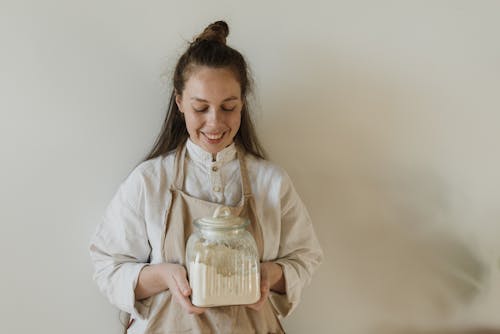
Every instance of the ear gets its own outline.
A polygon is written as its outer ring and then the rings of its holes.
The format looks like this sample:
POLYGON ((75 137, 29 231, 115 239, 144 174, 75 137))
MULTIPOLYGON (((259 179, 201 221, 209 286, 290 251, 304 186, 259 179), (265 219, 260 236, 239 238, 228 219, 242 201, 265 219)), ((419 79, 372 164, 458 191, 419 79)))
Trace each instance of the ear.
POLYGON ((178 108, 181 113, 185 113, 184 112, 182 108, 182 96, 176 92, 174 93, 175 95, 175 102, 178 108))

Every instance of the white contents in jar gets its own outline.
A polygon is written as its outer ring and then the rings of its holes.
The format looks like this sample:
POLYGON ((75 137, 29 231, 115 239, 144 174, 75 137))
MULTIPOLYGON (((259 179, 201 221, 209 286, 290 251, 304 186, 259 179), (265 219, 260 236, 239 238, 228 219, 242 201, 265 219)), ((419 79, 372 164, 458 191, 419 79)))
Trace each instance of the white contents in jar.
POLYGON ((218 271, 216 267, 197 262, 189 262, 189 277, 192 290, 191 298, 193 305, 202 307, 228 305, 236 305, 251 304, 257 302, 260 297, 260 277, 257 268, 252 268, 250 263, 239 273, 225 273, 218 271))

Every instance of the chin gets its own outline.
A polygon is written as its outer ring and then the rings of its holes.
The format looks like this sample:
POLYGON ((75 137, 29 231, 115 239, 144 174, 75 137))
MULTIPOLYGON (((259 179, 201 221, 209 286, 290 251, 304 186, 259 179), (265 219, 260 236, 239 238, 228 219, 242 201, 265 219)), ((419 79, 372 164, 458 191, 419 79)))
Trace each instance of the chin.
POLYGON ((213 154, 215 154, 221 151, 223 149, 219 147, 214 147, 210 145, 204 144, 200 146, 207 152, 213 154))

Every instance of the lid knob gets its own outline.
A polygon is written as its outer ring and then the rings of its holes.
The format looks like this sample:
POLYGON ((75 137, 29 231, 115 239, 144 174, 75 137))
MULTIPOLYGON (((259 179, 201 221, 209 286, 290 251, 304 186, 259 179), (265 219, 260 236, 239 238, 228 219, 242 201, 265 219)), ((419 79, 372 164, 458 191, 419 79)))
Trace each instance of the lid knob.
POLYGON ((212 217, 215 218, 226 218, 230 216, 231 216, 231 211, 229 207, 225 206, 220 206, 216 208, 212 217))

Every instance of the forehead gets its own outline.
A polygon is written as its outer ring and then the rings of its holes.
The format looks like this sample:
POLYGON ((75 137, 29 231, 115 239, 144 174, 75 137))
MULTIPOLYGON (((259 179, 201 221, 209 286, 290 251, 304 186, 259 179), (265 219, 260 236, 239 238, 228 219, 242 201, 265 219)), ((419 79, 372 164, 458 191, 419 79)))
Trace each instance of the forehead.
POLYGON ((194 96, 207 100, 225 99, 230 96, 235 96, 240 97, 241 93, 241 88, 236 76, 232 70, 227 68, 214 68, 203 66, 198 66, 192 70, 185 84, 184 91, 187 95, 194 96))

